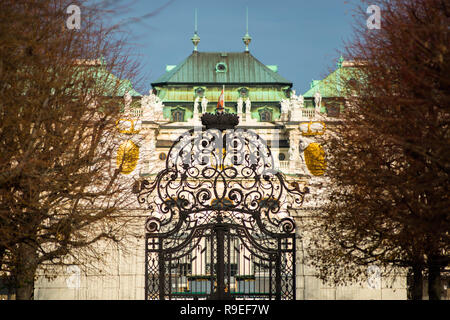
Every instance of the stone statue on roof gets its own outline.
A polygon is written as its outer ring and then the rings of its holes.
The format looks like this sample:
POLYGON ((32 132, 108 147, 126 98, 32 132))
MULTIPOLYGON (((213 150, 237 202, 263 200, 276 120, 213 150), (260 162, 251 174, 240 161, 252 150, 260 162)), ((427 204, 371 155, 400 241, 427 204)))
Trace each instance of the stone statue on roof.
POLYGON ((200 98, 201 97, 197 96, 194 102, 194 119, 198 117, 199 110, 200 98))
POLYGON ((283 99, 280 101, 281 107, 281 120, 284 121, 288 121, 289 119, 289 114, 291 106, 291 104, 289 100, 287 99, 283 99))
POLYGON ((246 122, 250 122, 252 120, 251 115, 251 102, 249 98, 247 96, 246 102, 245 100, 246 122))
POLYGON ((245 102, 246 106, 246 113, 250 114, 251 112, 251 102, 249 98, 247 98, 245 102))
POLYGON ((304 97, 301 95, 299 95, 298 98, 299 104, 302 109, 304 106, 304 97))
POLYGON ((132 98, 131 94, 127 91, 124 95, 124 111, 125 115, 129 115, 130 113, 131 101, 132 103, 132 98))
POLYGON ((207 111, 207 109, 208 101, 206 97, 203 97, 201 101, 202 110, 202 114, 206 113, 207 111))
POLYGON ((317 91, 316 92, 314 95, 314 99, 315 107, 316 111, 320 110, 322 98, 320 93, 321 92, 317 91))
POLYGON ((291 92, 290 96, 291 100, 297 100, 298 97, 296 95, 296 90, 292 89, 291 92))
POLYGON ((143 96, 141 99, 141 103, 142 115, 143 119, 148 120, 153 120, 154 116, 153 110, 153 106, 151 104, 150 97, 148 96, 143 96))
POLYGON ((292 92, 290 102, 291 113, 290 120, 293 121, 301 121, 302 114, 302 110, 301 109, 303 106, 303 98, 301 95, 300 97, 296 96, 295 91, 296 90, 292 90, 292 92))
POLYGON ((159 97, 150 90, 149 95, 141 97, 141 107, 142 111, 143 119, 148 120, 162 120, 163 116, 163 103, 159 97))
POLYGON ((243 110, 243 102, 244 104, 242 97, 239 97, 237 101, 237 112, 238 114, 242 114, 243 110))
POLYGON ((153 105, 155 113, 156 112, 163 112, 163 104, 159 97, 156 94, 155 95, 151 89, 149 93, 149 98, 152 105, 153 105))

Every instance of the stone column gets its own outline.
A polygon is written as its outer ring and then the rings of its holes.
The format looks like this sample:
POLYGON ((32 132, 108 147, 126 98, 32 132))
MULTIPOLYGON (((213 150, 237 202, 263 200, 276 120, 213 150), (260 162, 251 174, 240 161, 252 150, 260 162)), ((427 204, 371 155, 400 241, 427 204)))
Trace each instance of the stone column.
POLYGON ((289 169, 291 173, 295 173, 299 169, 301 164, 300 157, 299 149, 300 137, 300 132, 298 128, 293 128, 289 130, 289 143, 290 147, 289 152, 289 169))
POLYGON ((143 121, 143 128, 140 136, 142 148, 140 159, 141 164, 140 173, 142 174, 146 174, 150 173, 150 168, 153 168, 157 160, 156 152, 155 151, 156 147, 157 127, 159 127, 155 124, 145 123, 148 121, 143 121))

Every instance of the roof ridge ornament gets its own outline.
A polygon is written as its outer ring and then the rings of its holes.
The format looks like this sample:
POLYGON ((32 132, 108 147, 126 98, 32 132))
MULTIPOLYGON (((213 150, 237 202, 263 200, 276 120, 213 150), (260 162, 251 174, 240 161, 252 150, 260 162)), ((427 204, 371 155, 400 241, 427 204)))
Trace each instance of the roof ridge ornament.
POLYGON ((249 34, 248 31, 248 6, 246 9, 246 33, 242 39, 246 47, 245 48, 245 52, 249 53, 249 49, 248 47, 252 39, 249 34))
POLYGON ((191 40, 194 46, 194 52, 195 52, 199 51, 197 49, 198 44, 200 41, 200 37, 198 36, 197 23, 197 9, 195 9, 195 19, 194 34, 191 40))
POLYGON ((337 67, 338 69, 342 68, 344 61, 344 57, 341 55, 339 59, 338 58, 337 67))

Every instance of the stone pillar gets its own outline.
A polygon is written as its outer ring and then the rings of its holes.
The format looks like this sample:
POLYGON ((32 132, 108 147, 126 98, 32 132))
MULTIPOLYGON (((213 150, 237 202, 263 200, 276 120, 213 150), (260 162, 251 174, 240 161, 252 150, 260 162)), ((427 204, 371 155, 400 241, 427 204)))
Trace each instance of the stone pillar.
POLYGON ((300 136, 300 132, 298 128, 293 128, 289 130, 289 143, 290 147, 289 152, 289 169, 291 173, 295 173, 300 168, 301 162, 299 150, 300 136))
POLYGON ((155 153, 156 146, 157 128, 157 124, 151 124, 145 123, 142 130, 139 138, 141 139, 140 145, 142 145, 140 159, 141 166, 140 171, 141 174, 145 174, 150 173, 150 168, 153 167, 157 160, 156 151, 155 153))

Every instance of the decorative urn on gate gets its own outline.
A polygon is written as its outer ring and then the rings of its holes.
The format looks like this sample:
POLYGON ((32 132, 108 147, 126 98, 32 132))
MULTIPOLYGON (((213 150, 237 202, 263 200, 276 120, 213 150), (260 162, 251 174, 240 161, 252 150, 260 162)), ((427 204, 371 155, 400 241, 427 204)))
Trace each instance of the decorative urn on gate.
POLYGON ((206 113, 202 115, 201 120, 202 124, 208 129, 220 129, 218 130, 234 129, 239 123, 239 116, 235 114, 227 113, 218 113, 214 114, 210 113, 206 113))

